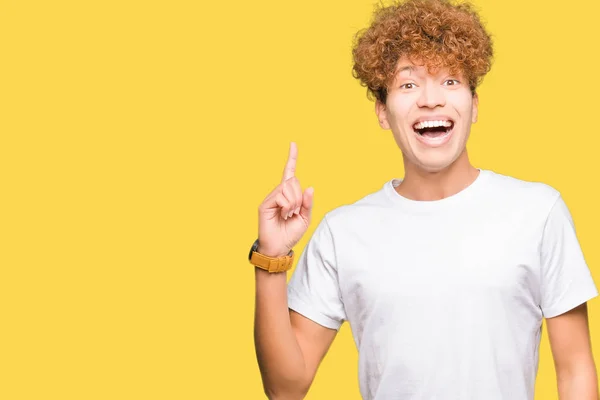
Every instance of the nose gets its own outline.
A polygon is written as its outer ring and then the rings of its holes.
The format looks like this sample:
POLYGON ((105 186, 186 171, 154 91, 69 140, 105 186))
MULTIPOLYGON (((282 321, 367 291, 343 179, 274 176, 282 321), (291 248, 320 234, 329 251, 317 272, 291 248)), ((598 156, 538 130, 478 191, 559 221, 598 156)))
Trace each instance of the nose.
POLYGON ((436 108, 434 107, 438 106, 444 107, 445 103, 445 98, 442 89, 439 85, 432 83, 428 83, 424 85, 417 102, 418 107, 436 108))

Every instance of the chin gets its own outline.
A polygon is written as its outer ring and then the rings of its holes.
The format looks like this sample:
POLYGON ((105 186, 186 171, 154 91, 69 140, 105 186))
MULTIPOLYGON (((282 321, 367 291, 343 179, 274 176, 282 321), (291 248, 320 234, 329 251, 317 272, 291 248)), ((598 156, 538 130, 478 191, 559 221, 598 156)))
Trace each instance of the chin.
POLYGON ((448 168, 451 164, 438 164, 434 165, 430 164, 417 164, 417 168, 425 172, 432 173, 436 173, 444 170, 448 168))
POLYGON ((462 145, 451 141, 448 145, 436 148, 430 148, 423 151, 418 148, 413 148, 412 157, 409 158, 412 164, 418 169, 426 172, 433 173, 439 172, 448 169, 458 161, 466 150, 466 140, 462 145))
POLYGON ((445 157, 427 157, 417 158, 413 163, 417 169, 430 173, 436 173, 450 168, 459 157, 460 156, 450 157, 445 157))

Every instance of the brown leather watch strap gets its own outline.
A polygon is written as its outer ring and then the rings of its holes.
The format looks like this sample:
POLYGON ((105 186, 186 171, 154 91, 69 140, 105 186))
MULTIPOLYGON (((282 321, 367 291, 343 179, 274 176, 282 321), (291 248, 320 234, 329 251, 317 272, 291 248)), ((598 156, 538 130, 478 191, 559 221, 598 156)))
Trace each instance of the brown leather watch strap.
POLYGON ((250 259, 250 263, 254 265, 271 273, 283 272, 288 270, 292 268, 294 256, 293 250, 291 250, 289 254, 285 256, 281 257, 269 257, 254 251, 250 259))

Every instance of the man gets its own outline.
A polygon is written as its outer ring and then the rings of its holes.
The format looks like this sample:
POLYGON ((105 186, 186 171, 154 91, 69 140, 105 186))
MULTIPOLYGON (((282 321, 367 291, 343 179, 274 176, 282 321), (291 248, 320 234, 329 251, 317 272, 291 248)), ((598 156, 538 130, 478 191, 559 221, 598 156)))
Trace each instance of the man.
POLYGON ((598 400, 597 375, 590 344, 586 302, 599 294, 581 251, 568 210, 559 192, 546 184, 523 181, 472 166, 465 148, 472 123, 477 122, 478 100, 476 88, 491 66, 492 44, 475 11, 467 4, 455 5, 443 0, 411 0, 378 10, 372 25, 359 36, 354 48, 354 73, 374 98, 381 128, 390 129, 403 155, 404 179, 392 179, 376 192, 327 213, 313 233, 287 286, 285 270, 291 268, 292 249, 309 226, 313 195, 312 187, 303 192, 295 175, 297 148, 293 142, 282 181, 259 206, 259 237, 250 253, 256 268, 255 342, 265 391, 271 399, 302 399, 306 394, 319 366, 343 321, 349 321, 359 354, 359 388, 363 399, 422 399, 533 400, 542 322, 545 317, 557 373, 560 400, 598 400))

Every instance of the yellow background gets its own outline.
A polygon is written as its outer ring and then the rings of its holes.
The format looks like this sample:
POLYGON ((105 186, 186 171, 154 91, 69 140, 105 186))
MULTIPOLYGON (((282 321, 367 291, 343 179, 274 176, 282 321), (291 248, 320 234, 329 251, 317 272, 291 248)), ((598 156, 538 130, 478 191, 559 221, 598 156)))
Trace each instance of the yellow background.
MULTIPOLYGON (((1 1, 0 8, 0 399, 264 399, 253 347, 254 275, 246 255, 257 234, 257 207, 279 182, 291 140, 300 148, 297 173, 303 187, 315 187, 313 222, 296 250, 301 251, 325 212, 379 189, 390 178, 403 176, 401 154, 389 132, 380 129, 364 89, 351 77, 351 44, 354 33, 368 24, 375 1, 127 1, 1 1)), ((596 281, 600 284, 598 181, 598 121, 599 65, 596 57, 599 4, 588 0, 558 1, 481 0, 476 3, 495 40, 496 62, 480 89, 480 119, 473 129, 469 149, 474 165, 523 179, 547 182, 561 191, 572 212, 582 247, 596 281)), ((307 399, 358 399, 357 356, 348 325, 344 325, 320 369, 307 399)), ((544 329, 536 399, 557 399, 551 354, 544 329)), ((600 362, 600 302, 589 302, 595 361, 600 362)))

